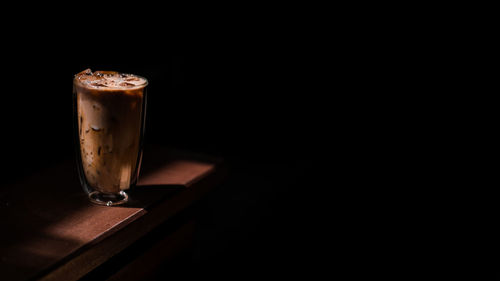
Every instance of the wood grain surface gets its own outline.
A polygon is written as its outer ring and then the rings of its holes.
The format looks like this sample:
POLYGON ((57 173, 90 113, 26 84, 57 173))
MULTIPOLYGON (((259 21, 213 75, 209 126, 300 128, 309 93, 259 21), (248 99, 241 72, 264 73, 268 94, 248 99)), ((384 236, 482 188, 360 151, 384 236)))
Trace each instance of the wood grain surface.
POLYGON ((0 220, 2 224, 0 235, 0 275, 2 280, 76 280, 131 244, 159 224, 165 221, 200 198, 222 180, 221 161, 163 148, 156 147, 145 151, 139 183, 135 189, 129 191, 130 201, 125 205, 114 207, 99 206, 91 204, 79 183, 75 163, 65 163, 56 167, 48 168, 24 180, 6 187, 0 191, 0 220))

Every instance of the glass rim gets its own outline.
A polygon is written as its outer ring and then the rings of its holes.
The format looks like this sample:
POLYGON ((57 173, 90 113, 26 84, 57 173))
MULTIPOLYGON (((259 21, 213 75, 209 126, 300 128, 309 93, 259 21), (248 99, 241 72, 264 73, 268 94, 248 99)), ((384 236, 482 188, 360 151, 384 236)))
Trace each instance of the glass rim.
MULTIPOLYGON (((140 84, 133 86, 135 87, 125 88, 126 87, 121 88, 101 87, 97 88, 89 86, 81 82, 78 78, 78 76, 81 72, 74 75, 73 80, 73 84, 75 85, 76 84, 86 89, 100 91, 121 91, 136 90, 144 88, 149 85, 149 83, 148 79, 140 75, 115 71, 112 71, 119 74, 130 75, 144 80, 144 82, 140 84)), ((103 72, 107 72, 109 71, 105 71, 99 70, 103 72)))

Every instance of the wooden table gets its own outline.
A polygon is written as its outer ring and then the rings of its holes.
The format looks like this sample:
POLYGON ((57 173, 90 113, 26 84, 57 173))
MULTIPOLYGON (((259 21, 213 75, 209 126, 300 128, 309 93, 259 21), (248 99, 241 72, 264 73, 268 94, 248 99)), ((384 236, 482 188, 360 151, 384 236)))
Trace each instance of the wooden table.
MULTIPOLYGON (((21 182, 15 183, 0 190, 0 222, 2 226, 0 234, 0 280, 76 280, 85 276, 162 225, 168 224, 177 216, 204 196, 223 179, 225 173, 220 160, 191 155, 167 149, 157 147, 144 151, 143 166, 138 186, 129 192, 130 200, 126 205, 115 207, 98 206, 90 203, 79 183, 74 162, 46 169, 21 182)), ((183 234, 192 230, 192 224, 188 222, 180 225, 171 235, 157 242, 165 250, 164 255, 178 246, 179 239, 183 234)), ((144 259, 148 257, 148 253, 143 253, 132 262, 144 269, 144 259)), ((109 280, 119 280, 121 275, 128 275, 127 268, 122 268, 112 276, 109 280)), ((157 253, 152 256, 158 257, 157 253)))

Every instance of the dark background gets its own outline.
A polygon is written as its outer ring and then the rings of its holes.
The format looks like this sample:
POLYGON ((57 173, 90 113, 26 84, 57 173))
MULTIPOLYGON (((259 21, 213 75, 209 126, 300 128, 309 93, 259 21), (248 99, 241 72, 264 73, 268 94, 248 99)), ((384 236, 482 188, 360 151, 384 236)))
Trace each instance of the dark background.
POLYGON ((162 145, 223 157, 229 169, 228 180, 202 205, 203 211, 192 254, 181 262, 185 264, 204 266, 208 265, 215 270, 231 267, 256 272, 273 269, 277 272, 286 267, 296 267, 296 273, 310 260, 308 252, 314 249, 316 233, 322 235, 308 215, 312 206, 311 195, 315 193, 310 174, 313 164, 311 151, 318 145, 315 133, 315 121, 310 117, 313 88, 305 78, 303 56, 285 44, 277 44, 271 36, 257 41, 242 37, 226 40, 210 37, 199 38, 195 45, 172 45, 165 33, 157 33, 152 39, 130 40, 126 38, 120 43, 96 41, 91 45, 86 40, 69 42, 57 37, 37 37, 33 40, 16 41, 17 37, 8 41, 6 55, 11 58, 2 65, 4 78, 1 118, 4 122, 1 143, 3 149, 3 185, 19 180, 46 167, 67 161, 73 161, 74 149, 72 130, 72 76, 88 67, 94 70, 113 70, 141 75, 149 79, 145 145, 162 145))
POLYGON ((350 14, 338 8, 331 15, 329 9, 284 6, 238 7, 215 7, 197 12, 167 8, 145 9, 140 4, 132 12, 144 15, 131 21, 105 13, 67 12, 54 19, 47 13, 25 14, 3 23, 2 52, 2 139, 2 187, 45 167, 73 159, 71 88, 73 75, 86 68, 131 72, 150 79, 145 145, 158 144, 219 156, 225 159, 230 171, 227 182, 203 204, 203 214, 193 253, 187 260, 190 265, 206 265, 218 272, 233 268, 240 269, 239 274, 270 272, 310 277, 324 269, 333 273, 344 270, 349 274, 382 275, 399 270, 404 277, 420 272, 431 264, 438 268, 446 258, 462 252, 464 240, 482 257, 483 271, 497 275, 498 254, 497 205, 498 193, 495 188, 493 156, 483 141, 496 139, 483 132, 494 132, 494 102, 485 99, 475 103, 470 99, 478 92, 476 87, 464 88, 463 74, 478 67, 460 68, 462 55, 455 44, 448 45, 433 25, 422 33, 420 15, 413 22, 418 28, 405 25, 389 16, 385 24, 377 25, 384 18, 370 9, 362 15, 358 6, 350 14))

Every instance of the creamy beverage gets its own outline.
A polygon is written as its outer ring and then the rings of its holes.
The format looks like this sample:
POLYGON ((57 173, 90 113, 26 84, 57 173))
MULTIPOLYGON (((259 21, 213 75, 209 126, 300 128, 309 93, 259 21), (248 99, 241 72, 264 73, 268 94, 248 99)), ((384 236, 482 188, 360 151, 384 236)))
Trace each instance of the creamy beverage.
POLYGON ((73 82, 76 106, 76 119, 80 149, 81 165, 86 182, 91 188, 105 195, 111 195, 108 199, 99 199, 108 200, 114 194, 118 194, 123 190, 127 189, 137 181, 138 174, 141 157, 141 141, 144 118, 145 88, 148 80, 140 76, 109 71, 92 71, 88 69, 76 74, 73 82))

